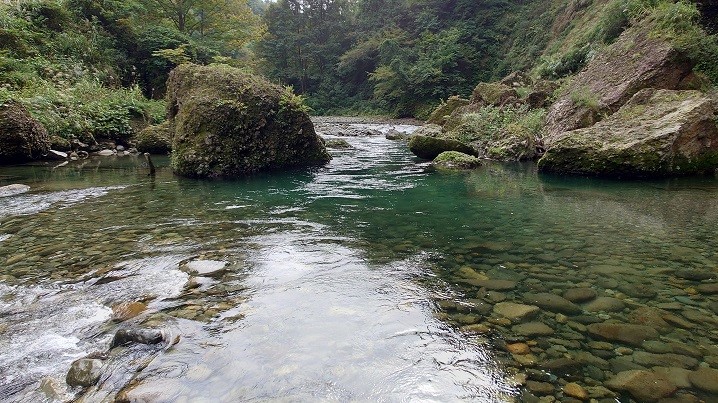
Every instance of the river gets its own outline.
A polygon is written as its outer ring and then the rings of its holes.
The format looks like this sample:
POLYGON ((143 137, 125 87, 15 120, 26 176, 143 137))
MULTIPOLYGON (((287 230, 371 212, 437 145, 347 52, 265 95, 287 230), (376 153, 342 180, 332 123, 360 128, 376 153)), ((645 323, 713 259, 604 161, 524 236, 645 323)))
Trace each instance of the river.
MULTIPOLYGON (((617 373, 634 368, 658 375, 658 368, 679 368, 684 379, 701 367, 718 368, 718 290, 714 286, 718 265, 718 179, 712 177, 633 182, 542 176, 529 164, 489 164, 471 173, 439 173, 407 152, 406 143, 379 136, 346 137, 352 148, 332 151, 334 159, 326 167, 226 181, 197 181, 173 177, 166 158, 156 158, 157 175, 150 178, 140 158, 107 156, 55 168, 44 164, 2 168, 0 184, 30 184, 31 192, 0 199, 0 391, 0 400, 7 401, 196 401, 530 401, 534 394, 567 399, 566 382, 577 383, 595 399, 626 399, 632 391, 603 387, 617 373), (104 367, 98 384, 83 391, 65 386, 65 376, 72 361, 90 354, 100 357, 104 367), (107 350, 116 330, 131 327, 160 329, 168 342, 156 346, 135 345, 107 350), (657 333, 636 344, 610 338, 590 326, 602 322, 653 327, 657 333), (500 310, 510 302, 540 308, 520 317, 500 310), (572 302, 547 298, 580 292, 590 294, 572 302), (571 362, 555 368, 550 365, 563 359, 571 362), (121 307, 135 307, 131 316, 121 307)), ((697 380, 681 382, 671 374, 678 398, 716 399, 697 380)))

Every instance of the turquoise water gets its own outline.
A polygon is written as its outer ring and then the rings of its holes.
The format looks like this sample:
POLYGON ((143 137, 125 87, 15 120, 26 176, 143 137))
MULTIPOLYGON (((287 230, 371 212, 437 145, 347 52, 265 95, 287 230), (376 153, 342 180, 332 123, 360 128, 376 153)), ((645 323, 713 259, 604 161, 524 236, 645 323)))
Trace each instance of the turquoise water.
MULTIPOLYGON (((0 399, 15 401, 65 399, 81 392, 66 387, 63 379, 72 360, 106 350, 116 329, 132 325, 159 328, 178 342, 161 348, 114 349, 105 358, 100 384, 81 393, 88 402, 116 397, 157 401, 353 400, 508 401, 544 394, 564 399, 563 384, 576 381, 596 398, 628 400, 630 392, 597 389, 620 370, 660 367, 718 367, 718 296, 700 286, 713 285, 718 268, 718 178, 688 178, 646 182, 619 182, 577 178, 568 179, 537 174, 533 165, 489 164, 471 173, 439 173, 409 154, 405 144, 376 137, 347 138, 354 149, 335 151, 328 167, 228 181, 201 182, 173 177, 165 159, 156 158, 157 177, 149 177, 141 159, 118 157, 87 161, 84 165, 11 167, 0 170, 0 184, 23 183, 33 187, 29 193, 0 199, 0 319, 0 369, 0 399), (491 309, 496 302, 525 302, 527 293, 561 294, 575 287, 593 288, 598 296, 620 300, 621 308, 602 310, 581 302, 582 314, 564 315, 544 306, 532 320, 550 327, 553 333, 525 335, 491 309), (645 345, 626 345, 612 339, 600 347, 585 325, 603 321, 654 326, 660 335, 645 345), (137 316, 120 322, 111 308, 137 301, 147 307, 137 316), (571 370, 551 370, 546 363, 561 357, 575 360, 571 370), (530 354, 508 354, 506 344, 528 343, 530 354), (195 272, 188 260, 220 269, 195 272), (674 358, 666 364, 650 355, 659 352, 674 358), (554 388, 540 392, 534 381, 554 388), (485 281, 507 280, 498 287, 485 281)), ((690 383, 677 388, 676 395, 710 399, 715 396, 690 383)))

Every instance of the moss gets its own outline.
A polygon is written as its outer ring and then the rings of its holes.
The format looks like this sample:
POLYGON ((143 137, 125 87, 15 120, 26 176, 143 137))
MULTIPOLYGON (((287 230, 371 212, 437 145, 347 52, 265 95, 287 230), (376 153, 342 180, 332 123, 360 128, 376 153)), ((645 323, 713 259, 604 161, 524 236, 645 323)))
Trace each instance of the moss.
POLYGON ((458 170, 473 169, 481 166, 481 161, 477 158, 471 155, 455 151, 447 151, 440 154, 433 160, 432 165, 437 168, 442 169, 458 170))
POLYGON ((135 137, 135 141, 137 150, 144 153, 157 154, 166 154, 172 150, 172 137, 173 129, 170 121, 166 121, 158 125, 148 127, 144 129, 135 137))
POLYGON ((502 105, 511 99, 518 99, 519 95, 514 89, 506 85, 499 83, 479 83, 473 91, 471 101, 473 103, 498 106, 502 105))
POLYGON ((61 151, 70 151, 71 149, 71 142, 66 139, 56 135, 50 137, 50 144, 51 142, 50 148, 54 150, 61 151))
POLYGON ((261 78, 225 65, 200 66, 188 64, 177 67, 170 75, 168 82, 168 114, 174 126, 172 161, 173 171, 182 176, 231 178, 263 171, 324 164, 331 158, 316 133, 301 98, 291 94, 288 89, 272 84, 261 78))

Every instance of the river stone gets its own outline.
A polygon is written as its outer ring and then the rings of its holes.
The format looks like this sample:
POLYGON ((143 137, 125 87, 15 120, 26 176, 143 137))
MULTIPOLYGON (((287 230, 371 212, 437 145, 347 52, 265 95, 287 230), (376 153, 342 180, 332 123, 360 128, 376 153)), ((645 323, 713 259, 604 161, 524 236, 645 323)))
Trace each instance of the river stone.
POLYGON ((649 371, 641 370, 631 370, 618 373, 615 377, 608 380, 605 384, 610 389, 629 392, 632 396, 640 401, 645 401, 652 402, 671 395, 677 390, 677 386, 665 375, 649 371))
POLYGON ((645 306, 641 306, 630 312, 627 318, 630 323, 638 325, 643 325, 658 329, 663 328, 667 328, 669 327, 668 323, 664 320, 666 314, 654 308, 645 306))
POLYGON ((583 364, 573 359, 565 357, 547 360, 540 364, 540 367, 544 369, 549 371, 555 375, 561 377, 571 376, 577 374, 583 368, 583 364))
POLYGON ((601 311, 606 312, 618 312, 623 310, 626 306, 624 302, 618 299, 610 297, 599 297, 594 300, 584 305, 584 310, 591 312, 597 312, 601 311))
POLYGON ((563 297, 568 300, 575 303, 580 303, 592 300, 597 297, 597 293, 594 289, 586 287, 580 288, 574 288, 566 290, 563 294, 563 297))
POLYGON ((526 336, 531 336, 550 335, 554 333, 554 331, 552 328, 541 322, 529 322, 527 323, 519 324, 512 327, 512 331, 518 334, 526 336))
POLYGON ((526 303, 539 306, 541 308, 554 312, 558 312, 570 315, 575 315, 581 313, 582 311, 581 307, 562 297, 551 293, 538 293, 536 294, 526 293, 523 298, 526 303))
POLYGON ((477 168, 481 166, 481 160, 474 156, 456 151, 445 151, 438 155, 432 162, 432 166, 440 170, 468 170, 477 168))
POLYGON ((605 340, 622 342, 634 346, 640 346, 645 340, 657 339, 659 335, 656 330, 648 326, 614 323, 595 323, 587 326, 588 333, 592 336, 598 337, 605 340))
POLYGON ((714 294, 718 294, 718 283, 711 283, 707 284, 702 284, 696 287, 695 287, 698 292, 702 294, 712 295, 714 294))
POLYGON ((520 355, 525 355, 530 353, 530 347, 525 343, 515 343, 511 344, 507 344, 506 347, 509 352, 513 354, 520 355))
POLYGON ((554 387, 551 383, 543 382, 539 382, 530 380, 526 382, 526 387, 533 393, 537 395, 551 395, 554 391, 554 387))
POLYGON ((112 317, 114 321, 121 322, 128 320, 137 316, 146 310, 146 304, 137 301, 135 302, 126 302, 118 304, 112 307, 113 312, 112 317))
POLYGON ((171 166, 176 175, 195 178, 236 178, 262 171, 274 171, 327 164, 331 158, 315 129, 300 98, 287 89, 271 83, 260 77, 226 65, 201 66, 192 64, 181 64, 170 73, 167 82, 168 117, 174 130, 173 134, 171 166))
POLYGON ((718 370, 711 368, 702 367, 692 372, 688 375, 689 379, 693 386, 701 390, 709 393, 718 394, 718 370))
POLYGON ((677 354, 670 353, 658 354, 641 351, 636 351, 633 355, 633 361, 638 364, 648 367, 656 366, 665 367, 675 367, 691 369, 697 367, 699 361, 694 358, 677 354))
POLYGON ((22 184, 10 184, 12 185, 0 186, 0 197, 6 197, 13 196, 24 193, 28 192, 30 190, 30 186, 22 184))
POLYGON ((669 367, 652 367, 653 371, 659 374, 663 375, 667 378, 672 380, 675 385, 679 388, 691 388, 691 383, 689 379, 689 375, 693 372, 685 368, 669 367))
POLYGON ((565 395, 581 400, 588 400, 589 396, 588 392, 580 385, 576 383, 568 383, 563 387, 563 391, 565 395))
POLYGON ((101 371, 103 363, 97 359, 92 359, 82 358, 73 362, 66 376, 66 383, 70 386, 88 387, 96 384, 98 381, 102 373, 101 371))
POLYGON ((657 294, 655 285, 638 284, 632 283, 630 284, 623 284, 619 285, 618 290, 631 297, 638 298, 654 298, 657 294))
POLYGON ((146 344, 157 344, 163 341, 164 337, 161 331, 156 329, 126 328, 128 329, 121 329, 116 332, 110 345, 110 349, 115 348, 113 347, 128 345, 133 343, 146 344))
POLYGON ((527 305, 508 302, 500 302, 494 306, 493 311, 496 314, 507 318, 513 322, 520 322, 537 316, 540 311, 539 307, 532 305, 527 305))
POLYGON ((189 274, 207 277, 213 277, 218 276, 224 274, 227 263, 223 261, 207 260, 193 260, 188 262, 184 266, 184 268, 189 274))
POLYGON ((693 268, 688 268, 684 269, 678 270, 674 273, 677 277, 689 280, 700 281, 712 279, 716 278, 716 274, 711 271, 703 269, 693 268))
POLYGON ((513 290, 517 285, 517 281, 496 279, 494 280, 467 280, 464 282, 480 287, 488 289, 486 290, 504 291, 513 290))

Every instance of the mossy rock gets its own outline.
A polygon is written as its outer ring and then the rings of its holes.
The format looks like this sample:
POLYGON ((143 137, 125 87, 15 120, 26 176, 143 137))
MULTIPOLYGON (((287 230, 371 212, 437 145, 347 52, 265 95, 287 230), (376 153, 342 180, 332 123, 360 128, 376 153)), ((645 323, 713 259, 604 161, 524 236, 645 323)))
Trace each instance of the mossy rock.
POLYGON ((178 67, 171 72, 168 81, 168 96, 169 118, 174 128, 171 165, 175 173, 181 176, 197 178, 235 178, 258 172, 326 164, 331 159, 323 143, 315 131, 302 100, 289 90, 273 84, 259 77, 225 65, 202 66, 187 64, 178 67))
POLYGON ((413 153, 420 158, 428 160, 433 160, 440 154, 446 151, 457 151, 465 154, 476 155, 476 151, 468 145, 456 140, 418 135, 413 135, 408 144, 411 151, 413 153))
POLYGON ((50 146, 50 138, 46 130, 41 123, 32 117, 22 104, 13 100, 8 100, 0 106, 0 164, 8 164, 25 162, 41 158, 49 152, 50 146))
POLYGON ((474 89, 472 94, 471 103, 477 104, 499 106, 503 105, 513 100, 519 100, 519 93, 513 88, 501 83, 479 83, 474 89))
POLYGON ((546 154, 539 160, 539 169, 545 172, 626 178, 643 177, 660 177, 711 172, 718 167, 718 131, 713 101, 699 91, 681 91, 646 89, 639 92, 615 114, 591 127, 570 131, 551 139, 547 146, 546 154))
POLYGON ((447 151, 440 154, 433 160, 432 165, 436 168, 446 170, 468 170, 477 168, 481 166, 481 161, 477 158, 471 155, 455 151, 447 151))
POLYGON ((430 124, 443 125, 451 114, 458 108, 469 104, 471 102, 469 100, 461 98, 457 96, 453 96, 448 98, 446 102, 444 102, 435 109, 432 113, 427 121, 430 124))
POLYGON ((168 154, 172 149, 172 141, 173 129, 170 121, 166 121, 161 124, 147 127, 137 134, 135 141, 137 150, 142 153, 159 154, 168 154))
POLYGON ((57 135, 55 135, 50 137, 50 149, 65 152, 72 150, 72 145, 69 140, 66 139, 57 135))

